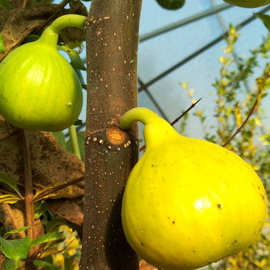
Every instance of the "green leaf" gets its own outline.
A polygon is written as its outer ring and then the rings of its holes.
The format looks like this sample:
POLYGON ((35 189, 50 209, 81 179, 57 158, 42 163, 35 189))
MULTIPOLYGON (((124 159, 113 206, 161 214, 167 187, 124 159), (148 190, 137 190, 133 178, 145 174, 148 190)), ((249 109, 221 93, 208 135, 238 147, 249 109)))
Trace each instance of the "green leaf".
POLYGON ((10 4, 8 0, 0 0, 0 5, 4 6, 6 8, 10 8, 10 4))
POLYGON ((83 125, 83 121, 79 119, 75 121, 74 124, 74 125, 81 126, 83 125))
POLYGON ((34 213, 34 217, 35 219, 39 219, 43 214, 44 217, 44 215, 48 210, 48 209, 47 205, 45 201, 40 201, 35 203, 34 213))
POLYGON ((2 35, 2 33, 0 33, 0 53, 4 53, 5 51, 5 46, 4 41, 2 35))
POLYGON ((34 265, 37 267, 42 267, 42 269, 47 270, 58 270, 61 268, 58 266, 56 266, 48 262, 41 260, 34 260, 34 265))
POLYGON ((48 221, 46 228, 46 231, 53 232, 57 231, 59 227, 59 226, 63 225, 67 225, 67 222, 63 219, 56 217, 55 216, 52 220, 48 221))
POLYGON ((67 45, 61 45, 63 46, 58 46, 58 49, 63 51, 67 53, 70 59, 70 63, 74 69, 85 70, 86 70, 86 68, 78 52, 69 46, 67 45))
POLYGON ((158 4, 162 7, 166 9, 172 10, 176 10, 182 8, 184 6, 185 2, 185 0, 156 0, 158 4))
POLYGON ((62 233, 56 232, 51 232, 53 233, 48 233, 41 236, 37 239, 33 241, 32 240, 32 245, 35 245, 49 242, 59 240, 63 238, 63 237, 62 233))
POLYGON ((28 253, 31 247, 31 241, 29 237, 26 237, 22 239, 6 240, 4 238, 0 237, 0 249, 5 256, 9 259, 14 259, 12 260, 18 261, 22 259, 26 259, 28 255, 28 253))
POLYGON ((71 48, 68 52, 69 58, 70 56, 71 64, 75 69, 83 70, 86 70, 86 67, 85 67, 83 62, 77 51, 76 51, 72 49, 71 48))
POLYGON ((19 233, 24 231, 28 229, 30 227, 26 226, 24 227, 23 227, 13 230, 6 232, 3 237, 4 238, 6 239, 9 235, 19 233))
MULTIPOLYGON (((81 157, 84 162, 85 158, 85 132, 83 131, 81 132, 77 132, 77 134, 79 146, 81 157)), ((67 151, 71 153, 73 153, 71 140, 70 139, 67 141, 66 148, 67 146, 67 151)))
POLYGON ((6 184, 8 186, 12 189, 18 194, 21 199, 25 199, 24 198, 20 192, 17 185, 16 181, 5 174, 6 173, 0 172, 0 183, 6 184))
POLYGON ((270 16, 268 15, 267 15, 260 13, 256 13, 255 15, 261 20, 268 30, 269 32, 270 30, 270 16))
POLYGON ((78 76, 80 82, 82 86, 85 85, 85 84, 81 70, 74 68, 75 71, 78 76))
POLYGON ((2 265, 4 270, 16 270, 17 268, 20 264, 20 260, 17 261, 9 259, 6 258, 2 265))

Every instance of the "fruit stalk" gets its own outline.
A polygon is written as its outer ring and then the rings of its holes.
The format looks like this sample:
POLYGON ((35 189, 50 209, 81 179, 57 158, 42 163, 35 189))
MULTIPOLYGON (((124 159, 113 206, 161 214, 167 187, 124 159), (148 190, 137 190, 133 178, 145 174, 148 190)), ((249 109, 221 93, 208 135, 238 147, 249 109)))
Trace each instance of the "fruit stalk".
POLYGON ((40 38, 40 41, 48 43, 56 46, 58 40, 58 36, 61 31, 65 28, 70 27, 83 28, 86 17, 81 15, 71 14, 67 14, 69 15, 64 15, 60 17, 59 17, 54 21, 53 21, 51 25, 45 29, 40 38))
POLYGON ((153 119, 157 118, 157 115, 149 109, 137 107, 128 111, 121 117, 119 121, 121 130, 122 129, 129 129, 134 121, 139 121, 146 125, 152 122, 152 118, 153 119))
POLYGON ((168 122, 158 116, 157 114, 146 108, 137 107, 130 110, 123 115, 122 116, 119 121, 119 125, 121 129, 129 129, 134 121, 140 121, 145 125, 144 130, 144 134, 146 145, 152 147, 161 143, 167 140, 172 134, 176 134, 181 137, 171 126, 168 122))

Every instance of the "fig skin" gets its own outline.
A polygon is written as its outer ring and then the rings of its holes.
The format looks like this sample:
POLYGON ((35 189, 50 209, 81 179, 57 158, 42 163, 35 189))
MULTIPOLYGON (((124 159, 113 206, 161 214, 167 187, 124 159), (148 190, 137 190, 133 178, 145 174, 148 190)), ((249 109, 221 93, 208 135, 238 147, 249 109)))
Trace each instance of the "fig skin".
POLYGON ((146 145, 146 151, 131 172, 124 192, 122 204, 122 219, 123 229, 127 240, 136 253, 150 263, 165 270, 188 270, 207 265, 222 258, 239 252, 258 240, 259 235, 267 216, 267 199, 262 182, 250 165, 234 153, 215 144, 202 140, 185 137, 179 134, 165 121, 149 110, 142 108, 135 108, 124 114, 120 120, 120 127, 124 129, 128 128, 132 121, 139 120, 145 124, 144 134, 146 145))
POLYGON ((40 38, 36 41, 27 43, 11 51, 7 56, 0 64, 0 113, 8 122, 17 127, 29 130, 58 131, 69 127, 77 120, 81 111, 83 99, 82 94, 82 89, 79 78, 67 60, 58 52, 57 47, 58 33, 67 26, 82 27, 86 17, 78 15, 70 14, 57 18, 50 26, 45 29, 40 38))

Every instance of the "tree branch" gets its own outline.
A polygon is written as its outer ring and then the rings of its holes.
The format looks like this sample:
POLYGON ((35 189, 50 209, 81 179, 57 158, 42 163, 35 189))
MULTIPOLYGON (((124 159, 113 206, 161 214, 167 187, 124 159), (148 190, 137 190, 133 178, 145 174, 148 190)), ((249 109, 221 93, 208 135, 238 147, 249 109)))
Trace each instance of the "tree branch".
POLYGON ((107 0, 103 1, 97 0, 92 0, 90 14, 86 23, 87 31, 87 80, 88 84, 87 103, 86 146, 86 163, 83 238, 83 249, 81 259, 81 270, 91 269, 96 270, 133 270, 138 269, 137 256, 127 243, 122 230, 121 221, 121 210, 122 192, 130 171, 136 162, 138 157, 137 134, 137 128, 135 124, 128 134, 117 127, 118 117, 132 107, 137 106, 137 60, 138 34, 141 0, 107 0))

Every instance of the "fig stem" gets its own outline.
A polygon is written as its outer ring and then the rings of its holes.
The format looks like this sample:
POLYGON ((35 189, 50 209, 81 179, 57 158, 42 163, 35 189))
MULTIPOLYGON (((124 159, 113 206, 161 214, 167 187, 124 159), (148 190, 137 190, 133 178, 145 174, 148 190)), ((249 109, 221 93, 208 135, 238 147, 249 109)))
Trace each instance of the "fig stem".
POLYGON ((144 131, 144 136, 145 142, 147 147, 152 147, 161 143, 167 140, 169 136, 177 134, 180 136, 171 126, 169 123, 150 110, 146 108, 141 107, 137 107, 128 111, 120 118, 119 123, 120 128, 125 129, 130 128, 132 123, 137 120, 145 124, 144 131))
POLYGON ((132 109, 123 114, 119 120, 120 128, 123 129, 129 129, 134 121, 139 121, 146 125, 153 121, 155 119, 160 119, 160 118, 157 114, 146 108, 140 107, 136 107, 132 109))
POLYGON ((55 33, 59 34, 63 29, 68 27, 83 28, 86 17, 82 15, 72 14, 67 14, 69 15, 64 15, 59 17, 55 20, 52 23, 48 28, 49 28, 55 32, 55 33))
POLYGON ((71 141, 73 153, 81 160, 81 156, 79 146, 77 133, 76 129, 74 125, 71 125, 69 128, 69 130, 71 141))
POLYGON ((58 41, 58 36, 59 34, 63 29, 68 27, 83 28, 86 17, 82 15, 70 14, 66 15, 64 15, 59 17, 55 20, 53 21, 51 25, 46 28, 43 32, 39 40, 41 42, 56 46, 58 41))

